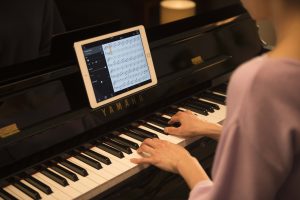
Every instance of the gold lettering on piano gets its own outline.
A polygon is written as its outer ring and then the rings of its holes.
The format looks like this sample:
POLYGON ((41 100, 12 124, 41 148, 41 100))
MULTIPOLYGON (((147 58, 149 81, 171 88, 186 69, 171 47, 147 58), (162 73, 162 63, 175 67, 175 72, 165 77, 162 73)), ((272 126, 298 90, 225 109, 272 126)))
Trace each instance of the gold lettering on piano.
POLYGON ((4 127, 0 128, 0 138, 5 138, 12 135, 19 133, 20 131, 16 124, 14 123, 15 124, 11 124, 4 127))
POLYGON ((109 110, 110 114, 113 114, 114 112, 114 110, 112 106, 109 106, 109 110))
POLYGON ((122 100, 117 102, 114 104, 101 108, 101 111, 104 117, 108 117, 107 116, 123 110, 132 106, 134 106, 138 104, 143 102, 144 100, 143 96, 141 95, 137 95, 139 96, 135 96, 128 98, 126 98, 122 100))
POLYGON ((106 110, 107 109, 103 108, 101 110, 104 116, 106 117, 106 110))
POLYGON ((136 100, 135 97, 132 97, 131 99, 132 105, 135 105, 136 104, 136 100))
POLYGON ((119 111, 123 109, 122 104, 119 102, 117 102, 116 105, 117 111, 119 111))
POLYGON ((144 101, 143 97, 141 96, 143 95, 139 95, 139 101, 142 102, 144 101))
POLYGON ((191 59, 192 64, 194 65, 198 65, 203 63, 204 62, 203 58, 199 55, 200 56, 197 56, 191 59))
POLYGON ((125 98, 124 103, 125 101, 125 106, 127 109, 130 105, 127 98, 126 100, 125 98))

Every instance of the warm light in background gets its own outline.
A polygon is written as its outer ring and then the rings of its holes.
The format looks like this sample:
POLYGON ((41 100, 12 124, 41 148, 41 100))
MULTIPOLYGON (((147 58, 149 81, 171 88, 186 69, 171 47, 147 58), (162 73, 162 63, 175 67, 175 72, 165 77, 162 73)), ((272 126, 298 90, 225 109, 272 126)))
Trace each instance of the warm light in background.
POLYGON ((170 22, 189 17, 195 15, 196 9, 196 4, 194 1, 188 0, 164 0, 160 2, 160 23, 162 24, 170 22))

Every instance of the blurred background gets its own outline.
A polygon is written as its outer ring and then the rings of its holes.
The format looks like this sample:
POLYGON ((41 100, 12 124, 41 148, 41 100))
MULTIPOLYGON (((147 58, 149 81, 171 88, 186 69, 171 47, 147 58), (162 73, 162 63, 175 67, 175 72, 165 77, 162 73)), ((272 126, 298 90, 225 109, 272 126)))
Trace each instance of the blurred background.
MULTIPOLYGON (((0 67, 6 66, 37 58, 41 56, 48 55, 50 50, 51 39, 54 35, 114 20, 120 20, 122 27, 128 27, 142 24, 147 28, 193 16, 216 10, 220 8, 235 4, 240 4, 239 0, 141 0, 28 0, 24 1, 12 0, 2 0, 2 4, 0 8, 0 67)), ((268 46, 272 46, 275 42, 275 37, 269 22, 260 22, 261 34, 268 46)))

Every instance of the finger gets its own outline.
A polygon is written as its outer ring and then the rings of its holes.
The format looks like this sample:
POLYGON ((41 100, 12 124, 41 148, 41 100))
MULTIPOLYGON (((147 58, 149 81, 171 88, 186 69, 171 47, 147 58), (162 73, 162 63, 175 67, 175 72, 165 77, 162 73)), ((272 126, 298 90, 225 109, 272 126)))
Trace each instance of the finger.
POLYGON ((189 114, 195 115, 194 114, 192 111, 188 110, 184 111, 189 114))
POLYGON ((168 124, 172 124, 176 122, 180 122, 181 117, 179 116, 182 114, 177 113, 176 114, 172 116, 172 117, 168 122, 168 124))
POLYGON ((164 132, 169 134, 172 135, 179 135, 180 129, 181 128, 171 127, 166 127, 164 130, 164 132))
POLYGON ((146 153, 151 155, 154 154, 154 149, 148 145, 146 144, 142 144, 137 151, 139 153, 146 153))
POLYGON ((144 157, 142 158, 134 158, 130 159, 131 162, 135 164, 153 164, 154 162, 153 158, 149 157, 144 157))
POLYGON ((154 138, 155 139, 148 138, 144 140, 142 144, 142 145, 145 144, 153 148, 157 147, 157 146, 159 143, 160 139, 154 138))

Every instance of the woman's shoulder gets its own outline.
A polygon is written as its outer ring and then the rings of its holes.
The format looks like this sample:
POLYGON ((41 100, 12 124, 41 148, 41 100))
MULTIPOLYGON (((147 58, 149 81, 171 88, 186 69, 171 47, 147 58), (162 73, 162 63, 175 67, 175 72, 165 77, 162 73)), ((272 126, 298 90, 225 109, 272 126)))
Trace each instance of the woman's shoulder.
POLYGON ((300 61, 287 58, 271 58, 267 55, 263 55, 255 58, 249 61, 242 65, 236 70, 232 76, 231 81, 234 86, 241 87, 242 90, 259 90, 268 92, 275 91, 288 92, 287 87, 296 88, 300 89, 300 84, 299 80, 300 74, 300 61))
POLYGON ((241 65, 233 74, 230 80, 227 95, 227 106, 228 116, 232 116, 233 120, 239 117, 239 113, 243 110, 249 107, 261 107, 273 109, 279 109, 278 104, 291 107, 297 106, 300 101, 300 92, 296 92, 300 90, 300 83, 299 79, 300 75, 300 62, 288 59, 276 59, 270 58, 266 55, 257 57, 241 65))

